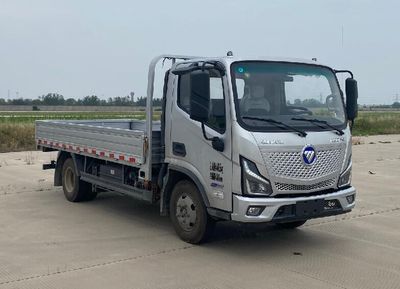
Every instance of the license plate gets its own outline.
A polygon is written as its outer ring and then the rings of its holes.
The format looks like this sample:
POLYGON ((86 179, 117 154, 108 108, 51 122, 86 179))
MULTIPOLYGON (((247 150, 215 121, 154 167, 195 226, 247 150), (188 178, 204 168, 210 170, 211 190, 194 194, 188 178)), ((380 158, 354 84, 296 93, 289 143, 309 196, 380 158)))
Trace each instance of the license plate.
POLYGON ((306 217, 315 216, 321 214, 324 210, 324 203, 325 203, 324 199, 315 199, 317 200, 301 201, 297 202, 296 205, 296 216, 299 217, 306 217))

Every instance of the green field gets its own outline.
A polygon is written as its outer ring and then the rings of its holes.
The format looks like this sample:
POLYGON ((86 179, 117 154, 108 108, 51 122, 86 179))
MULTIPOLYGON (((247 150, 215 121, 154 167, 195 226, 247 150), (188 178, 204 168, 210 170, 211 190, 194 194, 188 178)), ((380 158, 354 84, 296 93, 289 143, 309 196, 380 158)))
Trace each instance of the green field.
POLYGON ((400 111, 377 112, 371 111, 362 111, 358 113, 358 117, 355 121, 355 125, 353 131, 353 135, 358 136, 374 135, 387 134, 400 134, 400 111))
MULTIPOLYGON (((92 119, 145 119, 145 111, 135 111, 131 113, 123 112, 120 113, 116 112, 46 112, 42 111, 36 112, 32 111, 16 112, 0 112, 0 152, 20 151, 27 150, 35 150, 34 129, 34 124, 35 120, 58 119, 75 119, 79 120, 92 119)), ((159 119, 161 113, 156 111, 154 114, 154 119, 159 119)))
MULTIPOLYGON (((0 152, 4 152, 28 150, 35 150, 34 131, 34 121, 48 119, 77 119, 81 120, 90 119, 145 119, 145 111, 136 111, 131 113, 121 112, 122 113, 114 112, 48 112, 40 111, 38 112, 29 111, 25 112, 0 112, 0 152)), ((357 136, 364 135, 389 134, 400 134, 400 112, 359 112, 359 116, 356 120, 353 134, 357 136)), ((159 119, 161 112, 154 112, 154 119, 159 119)))

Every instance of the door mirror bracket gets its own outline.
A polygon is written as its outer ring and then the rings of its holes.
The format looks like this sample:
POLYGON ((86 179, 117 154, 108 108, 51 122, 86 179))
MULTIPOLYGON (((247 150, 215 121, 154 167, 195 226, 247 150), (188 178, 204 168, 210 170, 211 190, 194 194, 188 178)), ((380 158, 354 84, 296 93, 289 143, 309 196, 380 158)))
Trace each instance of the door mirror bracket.
POLYGON ((201 124, 203 135, 206 140, 211 141, 213 149, 218 150, 216 151, 223 152, 224 150, 224 143, 223 139, 219 138, 220 137, 215 137, 209 138, 206 133, 205 128, 205 124, 202 122, 201 124))

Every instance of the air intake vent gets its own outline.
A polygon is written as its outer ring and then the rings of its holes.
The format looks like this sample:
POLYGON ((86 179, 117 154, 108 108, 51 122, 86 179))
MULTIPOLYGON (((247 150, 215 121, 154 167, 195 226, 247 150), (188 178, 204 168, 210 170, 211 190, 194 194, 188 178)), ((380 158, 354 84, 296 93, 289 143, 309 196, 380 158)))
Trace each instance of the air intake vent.
POLYGON ((330 179, 325 181, 319 182, 315 184, 305 185, 290 184, 275 182, 275 186, 278 191, 308 191, 321 190, 326 188, 331 187, 335 184, 335 179, 330 179))

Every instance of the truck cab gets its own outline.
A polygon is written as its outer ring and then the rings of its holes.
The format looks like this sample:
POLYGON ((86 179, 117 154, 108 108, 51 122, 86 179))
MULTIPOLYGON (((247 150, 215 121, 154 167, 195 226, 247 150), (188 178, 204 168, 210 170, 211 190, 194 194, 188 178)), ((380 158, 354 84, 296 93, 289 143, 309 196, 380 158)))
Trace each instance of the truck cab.
MULTIPOLYGON (((355 204, 355 189, 351 185, 351 124, 356 114, 357 84, 352 76, 346 81, 347 107, 336 76, 337 71, 314 61, 286 59, 241 59, 228 56, 217 59, 192 59, 174 64, 168 75, 168 86, 165 102, 165 162, 169 168, 186 172, 202 192, 208 211, 211 215, 240 222, 273 222, 285 227, 296 227, 304 223, 307 219, 350 212, 355 204)), ((188 212, 182 217, 179 213, 181 225, 194 219, 188 212)))
POLYGON ((297 228, 309 219, 351 212, 355 204, 356 189, 351 185, 352 154, 351 147, 351 127, 357 115, 357 83, 349 70, 336 70, 312 60, 264 58, 254 59, 237 58, 231 55, 216 58, 164 55, 155 58, 150 64, 148 78, 146 120, 36 121, 36 142, 44 150, 59 150, 58 160, 45 168, 55 168, 55 186, 62 186, 67 200, 74 202, 94 199, 100 190, 116 191, 160 206, 161 215, 169 215, 177 233, 184 241, 198 244, 207 238, 216 221, 225 220, 248 223, 272 222, 283 228, 297 228), (161 121, 153 121, 153 100, 156 65, 162 60, 171 60, 171 65, 165 74, 163 91, 161 121), (337 73, 346 73, 351 76, 346 79, 345 94, 340 90, 337 73))

